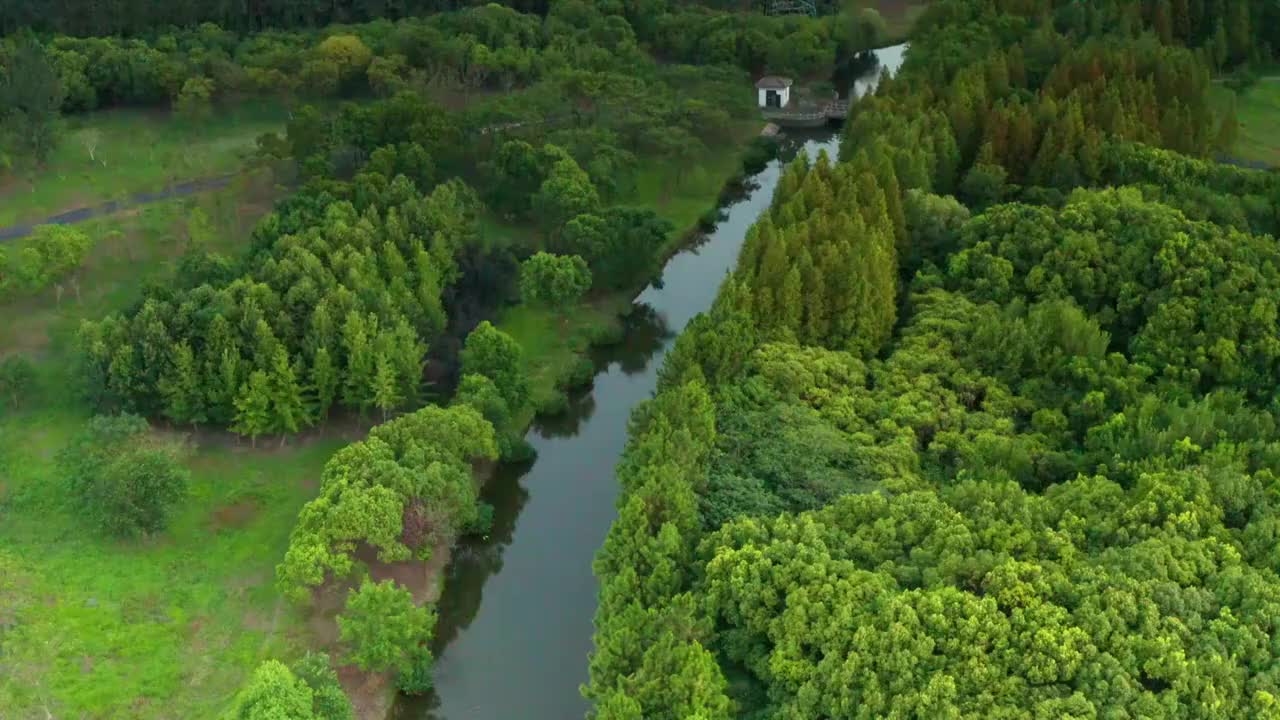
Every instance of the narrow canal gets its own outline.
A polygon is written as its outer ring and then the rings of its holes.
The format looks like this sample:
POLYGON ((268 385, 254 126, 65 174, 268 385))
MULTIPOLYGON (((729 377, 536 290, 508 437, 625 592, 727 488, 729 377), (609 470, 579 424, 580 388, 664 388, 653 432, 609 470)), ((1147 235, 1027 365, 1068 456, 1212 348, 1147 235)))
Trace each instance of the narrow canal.
MULTIPOLYGON (((485 499, 495 506, 494 525, 488 538, 468 540, 455 550, 439 608, 435 695, 400 702, 395 716, 406 720, 577 720, 589 709, 578 690, 585 681, 598 591, 590 564, 616 514, 617 487, 613 471, 627 439, 627 421, 634 406, 652 395, 661 361, 680 331, 697 314, 709 308, 723 278, 733 268, 748 229, 769 205, 784 162, 803 151, 814 157, 823 149, 834 158, 839 144, 834 131, 790 133, 784 140, 781 156, 748 181, 746 194, 722 209, 721 221, 704 241, 672 258, 664 268, 661 286, 650 286, 636 298, 624 343, 597 352, 595 387, 575 397, 566 414, 534 425, 527 437, 539 454, 532 465, 505 468, 485 487, 485 499)), ((899 47, 886 49, 885 68, 895 70, 904 55, 899 47)), ((861 78, 854 93, 866 92, 861 78)))

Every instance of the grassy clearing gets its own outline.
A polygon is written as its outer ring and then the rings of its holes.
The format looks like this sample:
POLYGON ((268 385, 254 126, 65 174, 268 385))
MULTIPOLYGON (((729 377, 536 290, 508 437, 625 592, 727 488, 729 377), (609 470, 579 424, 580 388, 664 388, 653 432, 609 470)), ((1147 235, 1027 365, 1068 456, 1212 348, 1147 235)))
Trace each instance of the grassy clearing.
MULTIPOLYGON (((519 305, 508 307, 501 312, 494 325, 511 336, 522 346, 530 379, 531 396, 535 406, 558 391, 561 377, 591 345, 594 338, 619 326, 621 313, 631 301, 628 294, 616 294, 588 300, 564 312, 558 312, 542 307, 519 305)), ((529 408, 514 420, 517 427, 524 429, 533 418, 533 409, 529 408)))
MULTIPOLYGON (((70 354, 70 340, 81 319, 97 317, 128 304, 136 296, 142 284, 169 276, 176 260, 189 245, 189 221, 197 207, 209 218, 213 231, 207 241, 209 249, 234 255, 238 253, 255 221, 269 210, 273 191, 260 179, 252 190, 240 187, 144 206, 79 225, 96 243, 79 274, 81 293, 79 301, 68 291, 59 304, 52 290, 28 297, 15 298, 0 305, 0 357, 10 352, 43 353, 52 347, 52 354, 43 360, 55 362, 70 354)), ((25 239, 5 244, 9 252, 20 253, 25 239)))
POLYGON ((174 120, 167 111, 111 110, 68 119, 64 138, 45 166, 33 172, 0 181, 0 227, 23 222, 35 222, 65 210, 88 206, 142 192, 159 190, 175 182, 230 173, 240 168, 259 135, 282 128, 286 115, 282 106, 261 103, 242 105, 219 112, 213 119, 198 125, 174 120), (93 160, 83 141, 96 134, 98 140, 93 160))
POLYGON ((1273 79, 1262 79, 1239 95, 1224 85, 1214 85, 1211 91, 1211 98, 1219 108, 1226 107, 1232 95, 1236 94, 1236 110, 1240 128, 1237 141, 1231 154, 1245 160, 1263 161, 1273 166, 1280 166, 1280 82, 1273 79))
POLYGON ((0 355, 20 350, 36 356, 40 373, 38 393, 26 412, 0 414, 0 643, 0 717, 104 717, 157 718, 214 716, 245 676, 262 658, 296 656, 308 640, 306 625, 295 609, 278 601, 273 573, 302 504, 314 494, 314 483, 326 458, 350 438, 330 436, 287 448, 251 451, 215 435, 193 448, 191 493, 174 514, 170 530, 148 541, 116 542, 84 529, 64 503, 54 456, 81 427, 88 414, 72 395, 72 340, 80 319, 99 316, 133 302, 144 282, 164 279, 186 243, 187 220, 198 205, 212 220, 211 248, 235 253, 255 218, 268 207, 268 199, 254 204, 228 190, 187 200, 162 203, 87 224, 86 229, 100 239, 82 273, 82 298, 64 297, 60 307, 49 293, 0 305, 0 355))
POLYGON ((280 599, 273 586, 273 567, 283 554, 298 509, 313 493, 312 485, 325 459, 345 441, 328 440, 281 452, 249 452, 239 448, 199 448, 190 462, 193 478, 190 495, 177 512, 167 533, 150 541, 122 543, 106 540, 84 529, 63 503, 53 456, 82 425, 85 418, 75 413, 42 411, 0 420, 0 449, 7 463, 4 514, 9 518, 0 541, 0 566, 15 585, 6 603, 14 626, 5 638, 8 682, 0 682, 0 707, 18 717, 37 717, 46 706, 54 717, 213 717, 261 658, 296 656, 306 644, 305 628, 296 610, 280 599))
POLYGON ((708 149, 699 158, 674 160, 663 158, 641 159, 633 195, 626 204, 650 208, 673 225, 676 230, 672 242, 680 242, 707 212, 714 208, 727 180, 738 174, 742 166, 741 150, 761 129, 763 121, 752 119, 735 122, 724 143, 708 149))

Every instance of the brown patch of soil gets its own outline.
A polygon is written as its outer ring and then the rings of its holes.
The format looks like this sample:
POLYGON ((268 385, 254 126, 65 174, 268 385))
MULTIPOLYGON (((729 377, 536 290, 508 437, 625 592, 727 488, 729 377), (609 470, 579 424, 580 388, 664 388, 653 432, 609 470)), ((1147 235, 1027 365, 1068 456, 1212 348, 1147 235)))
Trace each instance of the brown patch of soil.
POLYGON ((417 559, 402 562, 384 563, 377 561, 376 554, 371 551, 367 557, 358 552, 356 556, 368 566, 371 579, 375 582, 390 580, 409 590, 416 604, 431 603, 438 601, 442 589, 440 580, 451 556, 451 543, 438 543, 433 547, 430 559, 426 563, 417 559))
POLYGON ((333 650, 339 642, 339 630, 335 619, 344 607, 347 595, 350 589, 355 586, 354 580, 349 579, 339 582, 332 581, 312 591, 310 610, 307 620, 307 626, 314 645, 320 649, 333 650))
POLYGON ((378 423, 372 418, 360 418, 353 414, 335 414, 324 426, 310 429, 287 437, 282 447, 280 436, 259 436, 256 447, 247 439, 228 431, 214 427, 205 426, 189 431, 192 442, 199 447, 223 449, 235 452, 252 453, 267 455, 278 454, 326 440, 337 439, 350 443, 365 439, 370 429, 378 423))
POLYGON ((366 673, 353 666, 339 667, 337 673, 341 684, 352 704, 354 715, 357 720, 384 720, 388 715, 394 702, 395 690, 390 672, 378 673, 366 673))
POLYGON ((227 529, 234 529, 242 527, 258 515, 261 509, 257 500, 249 498, 237 501, 214 510, 210 523, 212 528, 215 532, 227 529))

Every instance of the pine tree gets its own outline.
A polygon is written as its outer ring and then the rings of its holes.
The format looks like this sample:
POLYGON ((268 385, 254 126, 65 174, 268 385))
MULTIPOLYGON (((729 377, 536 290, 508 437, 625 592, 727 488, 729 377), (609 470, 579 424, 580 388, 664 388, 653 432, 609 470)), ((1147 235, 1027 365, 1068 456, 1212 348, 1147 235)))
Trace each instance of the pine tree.
POLYGON ((242 382, 241 357, 237 348, 227 347, 216 360, 216 370, 210 386, 209 395, 210 402, 214 404, 217 414, 225 424, 233 422, 235 414, 235 402, 238 396, 242 382))
POLYGON ((1220 19, 1216 24, 1214 32, 1209 45, 1213 63, 1216 70, 1222 70, 1226 64, 1230 54, 1230 47, 1225 26, 1220 19))
POLYGON ((875 165, 875 177, 884 193, 887 213, 892 224, 896 247, 899 249, 899 254, 905 256, 908 239, 904 209, 902 203, 902 194, 894 168, 887 155, 882 154, 875 165))
POLYGON ((1171 7, 1171 17, 1174 35, 1184 44, 1191 39, 1192 22, 1188 0, 1172 0, 1171 7))
POLYGON ((420 342, 417 335, 407 321, 402 318, 393 332, 392 363, 400 383, 402 402, 416 406, 420 400, 424 361, 428 348, 424 343, 420 342))
POLYGON ((335 325, 326 302, 322 302, 313 310, 309 323, 309 327, 305 343, 313 355, 323 349, 327 351, 335 346, 335 325))
POLYGON ((1226 28, 1229 50, 1229 60, 1233 63, 1242 63, 1248 61, 1253 47, 1253 41, 1251 29, 1249 3, 1241 0, 1226 3, 1226 28))
POLYGON ((1151 21, 1157 36, 1163 44, 1168 45, 1173 43, 1173 25, 1172 10, 1170 6, 1169 0, 1156 0, 1153 10, 1153 15, 1151 21))
POLYGON ((269 368, 276 351, 280 344, 269 324, 263 319, 259 318, 255 324, 253 334, 253 347, 255 366, 261 368, 269 368))
POLYGON ((347 406, 357 408, 363 411, 369 406, 371 399, 369 393, 375 368, 371 332, 376 332, 376 317, 369 316, 375 327, 371 329, 363 316, 353 310, 348 315, 342 330, 343 347, 346 353, 347 362, 343 385, 342 399, 347 406))
POLYGON ((269 431, 272 426, 272 405, 271 382, 266 372, 257 370, 250 375, 248 380, 241 388, 235 400, 236 416, 232 430, 240 435, 251 437, 252 446, 256 447, 257 436, 269 431))
POLYGON ((327 349, 320 347, 315 354, 310 373, 310 381, 316 394, 316 418, 322 421, 327 418, 329 412, 337 396, 339 380, 337 370, 327 349))
POLYGON ((288 434, 296 433, 309 422, 302 388, 297 379, 297 375, 290 363, 288 355, 283 347, 278 347, 272 359, 271 376, 271 407, 272 429, 281 434, 282 446, 288 434))
POLYGON ((159 388, 165 403, 164 414, 176 423, 190 423, 195 427, 206 420, 204 392, 193 352, 189 344, 184 341, 175 346, 172 363, 166 376, 160 379, 159 388))
POLYGON ((793 265, 787 273, 779 290, 778 301, 780 321, 788 340, 795 341, 804 338, 802 322, 806 305, 812 303, 821 303, 823 299, 810 296, 806 297, 802 289, 800 269, 793 265))
POLYGON ((404 399, 400 392, 397 374, 390 360, 387 355, 383 354, 378 356, 376 363, 376 370, 372 379, 372 386, 370 390, 374 406, 381 410, 383 421, 387 419, 389 412, 399 406, 404 399))

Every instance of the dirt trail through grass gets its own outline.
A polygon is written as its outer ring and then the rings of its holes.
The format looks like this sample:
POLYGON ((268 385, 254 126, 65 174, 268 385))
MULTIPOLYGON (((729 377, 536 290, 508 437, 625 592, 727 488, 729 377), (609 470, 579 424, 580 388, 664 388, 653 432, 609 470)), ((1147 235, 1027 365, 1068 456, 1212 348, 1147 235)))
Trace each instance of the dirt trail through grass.
POLYGON ((17 239, 29 235, 37 225, 54 224, 74 224, 101 217, 145 205, 220 189, 227 187, 235 175, 230 174, 221 176, 194 180, 178 183, 158 192, 139 193, 122 200, 113 200, 95 206, 83 207, 59 213, 37 222, 18 224, 0 228, 0 243, 17 239))

